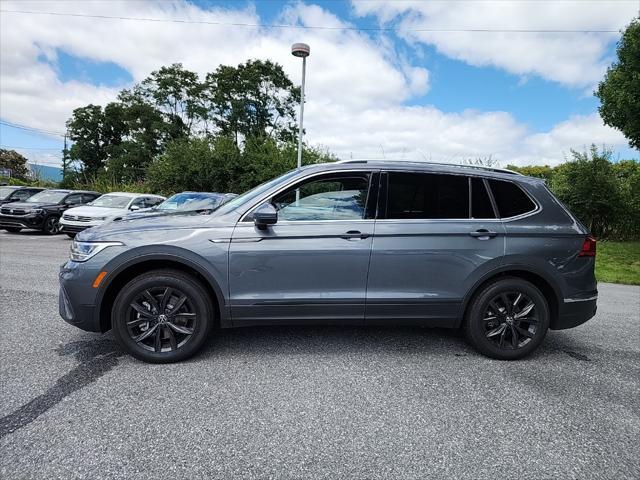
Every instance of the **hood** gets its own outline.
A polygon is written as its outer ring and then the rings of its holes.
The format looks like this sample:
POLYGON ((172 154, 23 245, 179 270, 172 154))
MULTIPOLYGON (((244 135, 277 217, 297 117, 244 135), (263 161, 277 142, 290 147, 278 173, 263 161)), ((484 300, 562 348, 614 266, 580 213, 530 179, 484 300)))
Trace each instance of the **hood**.
POLYGON ((127 212, 127 209, 92 206, 84 205, 86 206, 82 206, 71 208, 65 211, 65 214, 80 216, 95 217, 108 217, 112 216, 121 215, 127 212))
POLYGON ((26 210, 39 208, 52 207, 56 207, 60 205, 56 203, 52 204, 53 203, 41 203, 19 202, 13 202, 11 203, 6 203, 2 205, 2 208, 13 208, 26 210))
POLYGON ((104 223, 81 232, 76 236, 76 240, 83 241, 116 240, 125 239, 127 235, 143 234, 146 232, 164 230, 193 229, 234 225, 237 220, 237 215, 216 216, 215 214, 203 215, 196 212, 175 212, 171 214, 154 215, 153 213, 131 218, 127 216, 120 220, 104 223))

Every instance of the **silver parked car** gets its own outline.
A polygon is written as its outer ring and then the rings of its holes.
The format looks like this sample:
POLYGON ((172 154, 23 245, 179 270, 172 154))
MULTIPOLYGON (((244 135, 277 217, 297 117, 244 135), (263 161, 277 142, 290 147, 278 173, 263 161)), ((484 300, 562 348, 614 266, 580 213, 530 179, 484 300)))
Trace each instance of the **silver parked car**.
POLYGON ((170 362, 185 359, 200 349, 212 329, 254 325, 330 323, 365 325, 415 324, 463 329, 469 341, 482 353, 498 359, 517 359, 532 352, 543 340, 548 329, 571 329, 595 315, 597 293, 594 272, 595 241, 584 226, 551 194, 542 180, 496 169, 404 162, 355 161, 311 166, 289 172, 234 199, 208 215, 165 216, 105 224, 79 234, 71 246, 71 260, 61 268, 60 314, 66 321, 85 330, 103 332, 112 329, 121 347, 136 357, 151 362, 170 362))

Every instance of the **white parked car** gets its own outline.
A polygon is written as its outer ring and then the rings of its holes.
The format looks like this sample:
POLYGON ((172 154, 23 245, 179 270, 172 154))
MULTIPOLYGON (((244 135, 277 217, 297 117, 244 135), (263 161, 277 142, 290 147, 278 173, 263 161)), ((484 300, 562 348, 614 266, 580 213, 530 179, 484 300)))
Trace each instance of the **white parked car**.
POLYGON ((113 192, 101 196, 95 200, 83 206, 69 209, 65 211, 60 222, 61 230, 72 238, 81 231, 121 216, 130 212, 153 207, 164 201, 165 197, 156 195, 121 192, 113 192))

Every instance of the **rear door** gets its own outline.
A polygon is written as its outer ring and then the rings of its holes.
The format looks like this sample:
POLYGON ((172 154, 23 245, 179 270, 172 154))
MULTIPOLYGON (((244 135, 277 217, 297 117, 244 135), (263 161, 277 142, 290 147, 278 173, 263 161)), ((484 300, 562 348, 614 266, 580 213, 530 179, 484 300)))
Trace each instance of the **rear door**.
POLYGON ((462 300, 473 284, 483 273, 498 265, 504 254, 504 229, 496 214, 486 183, 482 178, 448 174, 402 171, 390 171, 382 174, 382 185, 380 214, 376 224, 367 289, 366 322, 426 321, 433 325, 449 326, 458 320, 462 300))
POLYGON ((364 317, 366 283, 374 224, 375 195, 378 175, 367 171, 321 173, 288 187, 268 199, 279 213, 277 223, 261 230, 255 226, 250 212, 237 225, 233 233, 229 253, 229 276, 231 309, 234 325, 270 322, 348 321, 363 323, 364 317))

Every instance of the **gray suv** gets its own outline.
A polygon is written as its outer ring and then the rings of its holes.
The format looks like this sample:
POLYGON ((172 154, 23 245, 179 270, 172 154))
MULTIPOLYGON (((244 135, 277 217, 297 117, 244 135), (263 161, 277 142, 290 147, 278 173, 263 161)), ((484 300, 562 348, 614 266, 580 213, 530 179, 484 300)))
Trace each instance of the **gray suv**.
POLYGON ((584 226, 551 194, 542 180, 498 169, 406 162, 352 161, 309 166, 285 174, 233 199, 209 215, 180 214, 110 223, 81 232, 71 246, 70 260, 60 270, 59 314, 69 323, 88 331, 104 332, 111 329, 122 348, 135 357, 150 362, 174 362, 197 353, 214 327, 324 323, 366 325, 393 325, 412 324, 463 329, 468 340, 483 354, 500 359, 520 359, 541 344, 548 329, 566 329, 582 324, 595 314, 597 294, 594 272, 595 241, 584 226))

